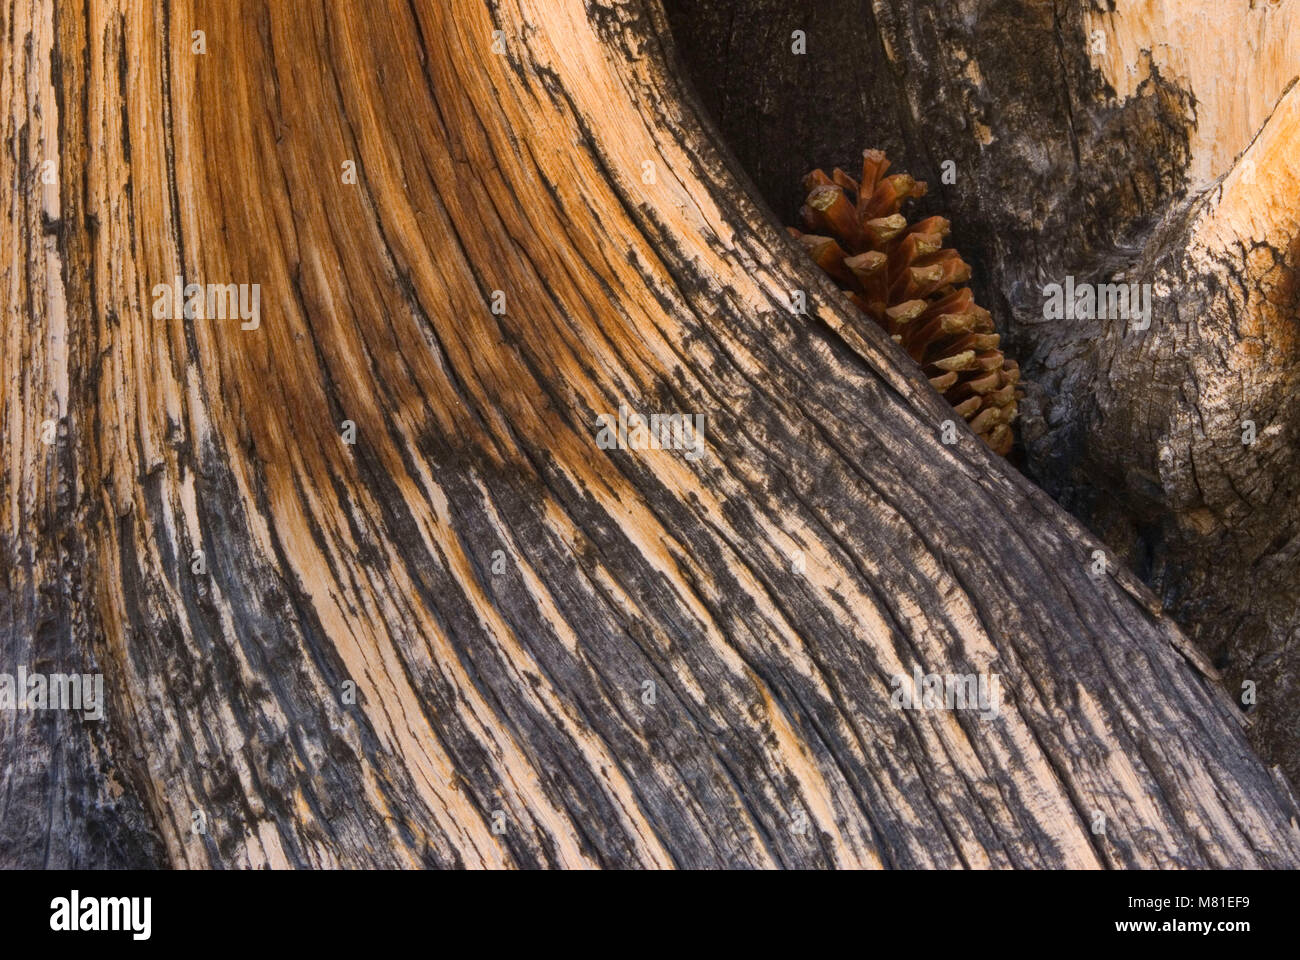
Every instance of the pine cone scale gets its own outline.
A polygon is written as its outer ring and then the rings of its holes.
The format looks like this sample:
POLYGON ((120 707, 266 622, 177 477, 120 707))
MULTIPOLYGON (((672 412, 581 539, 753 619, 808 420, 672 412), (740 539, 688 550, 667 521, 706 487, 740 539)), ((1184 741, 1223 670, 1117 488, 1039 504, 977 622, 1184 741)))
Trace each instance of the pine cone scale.
POLYGON ((976 305, 968 286, 972 270, 956 251, 943 245, 952 225, 943 216, 930 216, 911 225, 900 210, 905 201, 926 195, 927 185, 904 173, 885 176, 891 163, 880 150, 865 150, 860 181, 836 167, 829 176, 818 168, 804 177, 805 202, 799 213, 806 232, 790 229, 817 263, 846 293, 854 304, 884 329, 918 363, 931 383, 994 451, 1006 455, 1015 441, 1011 426, 1017 414, 1019 366, 1003 356, 990 313, 976 305))

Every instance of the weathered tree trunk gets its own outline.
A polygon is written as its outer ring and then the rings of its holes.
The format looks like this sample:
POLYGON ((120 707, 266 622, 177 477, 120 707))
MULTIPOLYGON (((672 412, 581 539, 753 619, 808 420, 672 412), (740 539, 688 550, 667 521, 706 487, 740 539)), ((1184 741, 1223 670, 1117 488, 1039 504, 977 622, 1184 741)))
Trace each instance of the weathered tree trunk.
POLYGON ((5 864, 440 865, 1296 866, 1300 859, 1296 801, 1246 744, 1235 709, 1150 594, 1120 565, 1094 576, 1094 537, 962 428, 955 446, 939 440, 950 410, 887 338, 863 321, 752 200, 679 81, 665 21, 657 3, 503 2, 59 4, 25 0, 5 24, 5 252, 3 555, 4 667, 106 673, 106 722, 24 711, 1 714, 0 858, 5 864), (624 404, 636 412, 703 415, 705 452, 602 449, 596 419, 624 404), (892 678, 914 673, 998 675, 997 714, 891 707, 892 678), (260 283, 260 321, 154 318, 159 285, 260 283), (808 315, 793 312, 791 291, 807 292, 808 315))
POLYGON ((1154 590, 1164 606, 1218 665, 1234 695, 1254 695, 1252 738, 1265 756, 1300 781, 1300 428, 1294 402, 1300 370, 1300 296, 1296 284, 1300 174, 1300 2, 1241 3, 940 0, 830 0, 805 7, 776 0, 666 1, 684 59, 730 147, 781 216, 793 223, 802 175, 811 167, 852 164, 865 144, 888 149, 897 166, 929 181, 932 195, 920 206, 951 216, 961 253, 974 265, 980 302, 992 309, 1009 354, 1020 361, 1029 395, 1020 408, 1026 472, 1098 533, 1154 590), (1045 320, 1043 288, 1069 276, 1081 283, 1151 283, 1154 308, 1146 331, 1122 320, 1045 320), (794 30, 804 30, 807 55, 792 53, 794 30))

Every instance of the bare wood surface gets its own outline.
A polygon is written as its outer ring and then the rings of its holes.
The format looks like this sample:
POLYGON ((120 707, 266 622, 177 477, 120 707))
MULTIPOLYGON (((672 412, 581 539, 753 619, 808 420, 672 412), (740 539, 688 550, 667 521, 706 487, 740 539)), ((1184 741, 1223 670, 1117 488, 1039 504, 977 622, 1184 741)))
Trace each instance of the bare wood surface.
POLYGON ((949 410, 886 337, 860 319, 751 199, 677 78, 665 20, 656 3, 501 2, 60 4, 31 0, 10 8, 1 82, 15 107, 5 118, 3 436, 4 661, 105 671, 110 694, 103 725, 54 714, 1 714, 0 855, 6 864, 618 866, 1295 866, 1300 860, 1296 804, 1249 749, 1230 706, 1176 650, 1178 628, 1139 599, 1121 571, 1092 575, 1097 540, 963 428, 955 446, 939 441, 949 410), (596 419, 619 408, 704 415, 706 455, 600 449, 596 419), (999 674, 999 714, 891 708, 890 677, 921 672, 999 674), (154 288, 179 275, 188 283, 260 283, 261 321, 153 319, 154 288), (44 157, 57 161, 53 190, 35 173, 44 157), (790 311, 790 291, 808 292, 809 316, 790 311))
POLYGON ((1300 307, 1296 216, 1300 5, 1296 0, 1238 3, 1205 0, 1104 2, 833 0, 803 7, 776 0, 666 1, 684 60, 724 139, 781 217, 795 223, 802 174, 811 167, 852 163, 865 143, 887 149, 897 166, 932 184, 921 213, 941 212, 954 222, 953 243, 973 268, 977 299, 992 310, 1006 352, 1024 371, 1020 457, 1028 475, 1088 525, 1150 588, 1250 710, 1255 747, 1300 784, 1300 492, 1296 485, 1300 431, 1294 411, 1300 307), (1089 284, 1151 283, 1152 315, 1145 331, 1124 320, 1047 319, 1043 289, 1068 277, 1089 284), (791 54, 792 31, 803 30, 807 55, 791 54))

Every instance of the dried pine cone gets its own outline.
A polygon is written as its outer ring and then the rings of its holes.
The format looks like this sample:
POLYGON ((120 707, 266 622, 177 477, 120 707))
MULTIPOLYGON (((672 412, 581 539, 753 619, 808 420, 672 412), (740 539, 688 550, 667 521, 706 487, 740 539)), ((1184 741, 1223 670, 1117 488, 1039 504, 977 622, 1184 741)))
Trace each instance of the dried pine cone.
POLYGON ((970 269, 955 251, 942 246, 951 224, 937 215, 910 225, 899 209, 907 199, 924 196, 927 185, 905 174, 883 176, 890 164, 881 150, 864 150, 861 184, 837 168, 829 178, 820 168, 805 177, 806 202, 800 211, 807 233, 790 228, 820 266, 847 292, 851 300, 890 334, 923 369, 932 384, 995 452, 1006 456, 1013 444, 1012 424, 1017 412, 1019 369, 1015 361, 1004 358, 989 313, 975 304, 968 287, 970 269))

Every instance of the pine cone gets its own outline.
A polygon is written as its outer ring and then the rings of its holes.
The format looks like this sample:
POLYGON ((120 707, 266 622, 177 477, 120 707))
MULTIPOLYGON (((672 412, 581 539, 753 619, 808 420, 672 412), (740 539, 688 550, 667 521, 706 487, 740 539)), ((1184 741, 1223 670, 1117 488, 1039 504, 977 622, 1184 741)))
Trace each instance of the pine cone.
POLYGON ((1019 368, 1015 361, 1004 358, 989 313, 975 304, 967 286, 971 270, 955 251, 942 245, 951 228, 947 219, 935 216, 910 225, 900 211, 904 201, 925 195, 927 185, 905 174, 883 176, 890 164, 881 150, 864 150, 861 184, 837 168, 829 178, 820 168, 804 178, 807 200, 800 213, 808 234, 790 228, 819 265, 847 292, 851 300, 890 334, 922 368, 931 383, 994 451, 1005 456, 1013 445, 1012 423, 1017 415, 1019 368))

